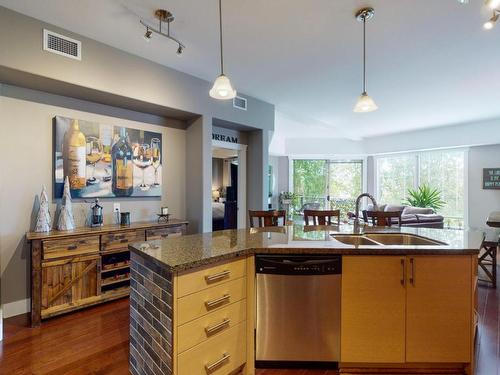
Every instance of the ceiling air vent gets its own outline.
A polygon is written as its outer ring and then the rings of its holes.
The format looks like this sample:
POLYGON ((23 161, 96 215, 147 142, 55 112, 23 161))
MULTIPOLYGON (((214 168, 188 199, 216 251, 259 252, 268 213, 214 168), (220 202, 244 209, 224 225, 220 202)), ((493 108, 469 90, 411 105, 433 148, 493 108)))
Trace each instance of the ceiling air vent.
POLYGON ((74 59, 81 60, 81 42, 45 29, 43 31, 43 49, 46 51, 61 55, 70 58, 74 59))
POLYGON ((239 109, 243 110, 247 110, 247 99, 237 96, 233 98, 233 107, 239 109))

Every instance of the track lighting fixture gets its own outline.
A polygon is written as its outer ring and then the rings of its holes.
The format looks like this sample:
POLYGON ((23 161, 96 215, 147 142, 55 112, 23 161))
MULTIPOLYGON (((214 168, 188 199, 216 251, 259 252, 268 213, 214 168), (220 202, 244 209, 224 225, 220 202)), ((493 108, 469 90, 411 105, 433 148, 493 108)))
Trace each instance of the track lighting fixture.
POLYGON ((500 7, 500 0, 486 0, 486 5, 491 9, 498 9, 496 8, 500 7))
POLYGON ((497 21, 498 21, 500 13, 500 11, 494 10, 493 15, 488 21, 484 23, 483 27, 485 28, 483 29, 489 30, 493 29, 495 26, 497 21))
POLYGON ((172 13, 164 9, 159 9, 155 11, 154 16, 158 19, 159 23, 157 29, 148 24, 145 20, 140 19, 141 24, 146 27, 146 32, 144 35, 144 39, 149 42, 151 40, 153 33, 160 35, 164 37, 173 41, 178 44, 177 52, 178 56, 182 54, 185 48, 185 45, 177 39, 171 35, 170 30, 170 25, 175 19, 172 13), (166 34, 162 29, 163 23, 167 23, 167 29, 166 34))
POLYGON ((209 92, 209 95, 213 98, 221 100, 225 100, 232 99, 237 96, 236 90, 234 90, 228 77, 224 75, 223 49, 222 19, 222 11, 221 0, 219 0, 219 24, 220 58, 220 63, 221 73, 214 82, 213 86, 209 92))
POLYGON ((359 96, 353 111, 357 113, 370 112, 374 111, 378 109, 378 107, 372 98, 367 94, 366 83, 367 82, 366 77, 366 21, 374 17, 374 8, 363 8, 356 14, 356 18, 359 22, 363 22, 363 93, 359 96))
POLYGON ((152 36, 152 31, 148 28, 150 27, 146 27, 146 32, 144 36, 144 39, 148 42, 150 41, 152 36))

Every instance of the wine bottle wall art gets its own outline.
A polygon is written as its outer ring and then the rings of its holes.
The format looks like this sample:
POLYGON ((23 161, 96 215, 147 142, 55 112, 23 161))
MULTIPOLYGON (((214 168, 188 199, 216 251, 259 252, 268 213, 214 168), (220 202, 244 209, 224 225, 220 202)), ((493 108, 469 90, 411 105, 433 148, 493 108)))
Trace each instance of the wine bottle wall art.
POLYGON ((56 115, 54 122, 54 197, 59 199, 62 195, 65 176, 68 176, 72 198, 88 199, 112 197, 160 197, 162 190, 162 164, 163 160, 162 139, 162 134, 144 130, 64 117, 56 115))

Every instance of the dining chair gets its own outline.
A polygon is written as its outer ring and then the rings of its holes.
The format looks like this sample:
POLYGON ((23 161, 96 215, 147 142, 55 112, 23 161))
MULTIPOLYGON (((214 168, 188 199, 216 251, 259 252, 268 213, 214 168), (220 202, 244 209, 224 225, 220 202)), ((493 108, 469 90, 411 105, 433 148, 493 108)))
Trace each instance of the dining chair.
POLYGON ((265 227, 280 226, 279 219, 282 219, 282 223, 281 226, 285 226, 286 222, 286 210, 257 211, 249 210, 250 227, 254 228, 254 219, 257 219, 257 227, 265 227))
POLYGON ((340 225, 340 210, 304 210, 304 215, 305 225, 340 225), (335 222, 331 219, 336 218, 335 222))
POLYGON ((374 226, 385 227, 391 227, 393 223, 393 219, 397 219, 397 223, 400 228, 401 226, 401 218, 402 212, 398 211, 371 211, 363 210, 363 217, 366 223, 369 223, 371 219, 371 221, 374 226))

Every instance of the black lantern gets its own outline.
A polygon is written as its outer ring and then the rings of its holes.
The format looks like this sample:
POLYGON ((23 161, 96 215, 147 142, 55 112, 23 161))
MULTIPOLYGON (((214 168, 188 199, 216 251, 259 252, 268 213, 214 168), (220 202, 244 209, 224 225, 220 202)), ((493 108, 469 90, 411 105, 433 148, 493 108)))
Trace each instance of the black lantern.
POLYGON ((93 227, 98 227, 103 225, 103 207, 99 204, 99 200, 96 198, 92 207, 91 205, 91 221, 90 226, 93 227))

